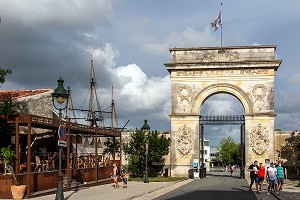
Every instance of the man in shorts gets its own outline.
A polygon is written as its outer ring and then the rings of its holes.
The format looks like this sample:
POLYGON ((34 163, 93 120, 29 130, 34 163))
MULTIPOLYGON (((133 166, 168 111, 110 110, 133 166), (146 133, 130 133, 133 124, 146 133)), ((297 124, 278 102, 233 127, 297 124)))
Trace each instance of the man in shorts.
POLYGON ((278 190, 277 185, 278 184, 277 179, 277 171, 275 167, 275 163, 272 162, 270 167, 269 167, 267 171, 269 183, 268 189, 268 193, 266 194, 270 195, 270 189, 274 187, 276 194, 278 194, 278 190))
POLYGON ((261 162, 259 165, 258 178, 259 189, 261 192, 263 188, 263 184, 265 176, 265 168, 262 164, 261 162))
POLYGON ((284 171, 283 166, 282 168, 280 161, 277 167, 276 165, 277 175, 278 187, 278 191, 282 190, 282 186, 284 183, 284 171))
POLYGON ((257 164, 259 163, 256 161, 254 161, 254 163, 250 165, 248 169, 250 172, 251 184, 250 182, 249 188, 249 192, 251 191, 253 183, 255 182, 256 188, 257 193, 259 194, 258 187, 258 176, 259 166, 257 164))

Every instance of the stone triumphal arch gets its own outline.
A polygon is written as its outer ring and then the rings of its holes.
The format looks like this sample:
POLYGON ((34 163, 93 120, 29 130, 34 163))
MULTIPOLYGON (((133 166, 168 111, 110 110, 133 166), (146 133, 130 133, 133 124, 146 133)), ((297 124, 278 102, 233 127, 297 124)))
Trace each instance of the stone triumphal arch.
POLYGON ((215 94, 220 93, 226 93, 235 96, 242 104, 244 108, 245 128, 245 163, 247 168, 255 159, 263 163, 267 160, 274 161, 275 157, 274 142, 274 122, 275 118, 274 105, 274 85, 275 73, 281 64, 281 60, 275 60, 275 52, 276 46, 272 45, 266 45, 262 46, 240 46, 218 47, 196 48, 170 48, 171 62, 164 65, 170 73, 172 101, 172 109, 170 117, 171 121, 171 139, 172 139, 170 156, 171 172, 171 176, 187 176, 188 172, 193 166, 193 159, 198 159, 200 154, 199 133, 199 124, 201 108, 206 99, 215 94))

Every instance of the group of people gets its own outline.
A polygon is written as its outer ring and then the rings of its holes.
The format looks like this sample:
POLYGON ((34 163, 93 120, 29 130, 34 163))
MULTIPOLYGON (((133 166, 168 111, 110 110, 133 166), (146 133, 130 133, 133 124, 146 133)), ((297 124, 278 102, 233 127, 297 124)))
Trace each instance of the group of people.
POLYGON ((257 161, 254 161, 254 163, 250 165, 248 169, 250 172, 250 177, 251 181, 249 187, 249 191, 253 190, 252 189, 252 186, 255 181, 256 191, 259 194, 263 189, 263 183, 265 179, 268 183, 268 190, 267 188, 268 193, 266 194, 270 195, 270 193, 271 189, 278 194, 281 189, 282 191, 282 186, 284 183, 284 170, 280 162, 276 165, 276 163, 272 162, 269 167, 265 168, 262 163, 259 163, 259 166, 257 161))
POLYGON ((114 189, 119 188, 118 179, 120 177, 122 178, 123 186, 123 188, 127 188, 127 184, 129 176, 129 173, 124 169, 123 168, 121 175, 120 173, 116 163, 113 164, 113 169, 112 174, 111 174, 114 180, 114 189))

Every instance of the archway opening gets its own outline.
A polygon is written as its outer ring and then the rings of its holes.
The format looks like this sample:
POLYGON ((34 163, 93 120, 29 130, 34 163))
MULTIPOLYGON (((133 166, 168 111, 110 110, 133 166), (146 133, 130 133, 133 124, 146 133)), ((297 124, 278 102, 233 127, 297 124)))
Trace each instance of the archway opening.
POLYGON ((244 108, 240 100, 228 93, 215 93, 206 98, 200 109, 200 129, 199 131, 200 135, 199 140, 200 152, 199 159, 202 165, 207 165, 206 169, 211 172, 216 171, 226 171, 230 174, 232 168, 234 171, 233 175, 241 177, 245 176, 243 171, 242 173, 239 169, 244 167, 245 162, 244 157, 245 148, 244 145, 244 108), (221 154, 228 148, 229 154, 225 156, 221 154), (238 150, 233 150, 234 146, 238 150))

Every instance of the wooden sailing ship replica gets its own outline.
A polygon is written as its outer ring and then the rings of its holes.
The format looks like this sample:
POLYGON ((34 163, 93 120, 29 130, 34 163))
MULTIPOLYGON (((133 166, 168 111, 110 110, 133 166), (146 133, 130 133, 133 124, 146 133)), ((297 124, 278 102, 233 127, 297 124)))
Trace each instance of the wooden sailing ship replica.
MULTIPOLYGON (((90 88, 91 92, 89 109, 82 112, 87 112, 87 117, 88 125, 81 124, 74 122, 76 119, 70 117, 70 113, 77 110, 71 107, 72 101, 68 101, 68 116, 61 121, 54 118, 50 118, 29 114, 18 114, 11 116, 2 115, 1 118, 6 120, 7 123, 15 125, 15 142, 14 146, 16 157, 13 167, 18 180, 21 184, 27 186, 26 193, 26 197, 34 197, 44 195, 51 193, 55 193, 59 179, 58 160, 58 147, 52 143, 45 152, 37 152, 32 149, 32 145, 36 138, 40 136, 34 134, 31 130, 37 128, 47 130, 49 135, 57 141, 57 133, 59 125, 65 125, 67 134, 66 138, 67 146, 63 151, 63 157, 62 170, 64 177, 64 189, 68 190, 76 187, 108 183, 113 181, 110 175, 112 167, 111 164, 115 162, 120 168, 121 164, 121 155, 117 161, 113 152, 112 158, 106 160, 105 155, 98 150, 105 148, 101 140, 107 138, 112 138, 113 141, 117 140, 121 140, 121 130, 114 127, 114 118, 115 112, 113 94, 112 95, 111 112, 111 126, 107 127, 103 126, 103 115, 104 111, 96 110, 97 101, 95 77, 93 63, 91 60, 91 75, 90 88), (84 142, 88 142, 90 153, 81 152, 78 147, 83 143, 83 138, 87 139, 84 142), (19 148, 21 143, 27 144, 26 151, 23 151, 19 148), (27 133, 20 135, 20 128, 27 130, 27 133), (49 149, 53 150, 50 153, 49 149)), ((0 184, 6 187, 0 187, 0 198, 11 198, 10 186, 14 184, 13 177, 8 174, 0 176, 0 184)), ((123 154, 120 149, 120 155, 123 154)))

